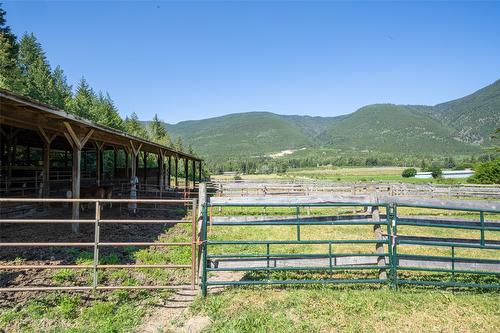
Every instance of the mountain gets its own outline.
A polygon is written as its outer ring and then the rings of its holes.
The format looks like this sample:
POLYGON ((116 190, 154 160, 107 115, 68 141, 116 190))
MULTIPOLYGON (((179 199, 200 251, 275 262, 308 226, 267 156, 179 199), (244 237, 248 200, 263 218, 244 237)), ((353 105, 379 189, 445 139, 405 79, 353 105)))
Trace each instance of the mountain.
POLYGON ((314 135, 307 134, 320 131, 325 127, 319 123, 323 122, 330 124, 334 122, 330 118, 312 119, 321 117, 308 117, 308 126, 302 125, 296 117, 282 116, 267 112, 249 112, 229 115, 201 120, 180 122, 174 125, 167 125, 167 129, 173 138, 179 136, 187 143, 192 145, 203 156, 217 155, 222 156, 229 154, 234 155, 259 155, 289 149, 295 149, 315 145, 314 135))
POLYGON ((432 115, 447 125, 455 129, 455 137, 464 142, 477 144, 490 145, 491 141, 491 134, 500 126, 500 79, 494 83, 468 96, 448 102, 436 105, 432 110, 432 115))
POLYGON ((399 152, 440 153, 469 153, 477 151, 477 147, 453 139, 455 130, 422 112, 419 107, 404 106, 389 104, 376 104, 363 107, 341 121, 337 122, 321 135, 322 141, 328 146, 359 151, 399 152))
POLYGON ((491 146, 490 136, 500 125, 500 80, 463 98, 432 106, 416 105, 374 104, 363 107, 350 114, 336 117, 320 117, 289 115, 279 115, 268 112, 254 112, 231 114, 225 116, 193 121, 185 121, 173 125, 167 124, 167 129, 174 138, 179 136, 187 143, 192 145, 201 156, 218 158, 222 156, 260 156, 287 150, 303 148, 335 148, 345 151, 366 151, 394 153, 437 154, 469 154, 481 152, 481 147, 491 146))

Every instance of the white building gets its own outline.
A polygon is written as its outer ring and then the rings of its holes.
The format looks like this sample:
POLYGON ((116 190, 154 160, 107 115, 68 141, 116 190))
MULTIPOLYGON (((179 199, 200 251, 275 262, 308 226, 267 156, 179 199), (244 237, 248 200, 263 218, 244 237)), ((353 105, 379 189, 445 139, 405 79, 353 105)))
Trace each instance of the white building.
MULTIPOLYGON (((473 175, 475 171, 468 169, 464 169, 466 170, 444 170, 442 173, 442 177, 445 178, 467 178, 473 175)), ((417 172, 417 173, 414 178, 422 178, 420 179, 432 178, 432 173, 430 172, 417 172)))

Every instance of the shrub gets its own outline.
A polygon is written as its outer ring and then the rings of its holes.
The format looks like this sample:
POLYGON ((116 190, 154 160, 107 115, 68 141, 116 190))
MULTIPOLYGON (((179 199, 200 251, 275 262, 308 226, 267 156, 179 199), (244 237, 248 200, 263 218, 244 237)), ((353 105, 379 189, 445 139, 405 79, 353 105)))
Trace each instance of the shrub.
POLYGON ((429 168, 428 171, 431 172, 433 178, 440 178, 442 175, 442 169, 439 167, 437 166, 433 166, 429 168))
POLYGON ((416 175, 417 171, 415 168, 406 168, 408 169, 404 169, 402 173, 402 177, 407 178, 414 177, 416 175))
POLYGON ((500 184, 500 158, 479 164, 474 168, 475 172, 474 176, 469 177, 468 182, 472 183, 485 184, 500 184))

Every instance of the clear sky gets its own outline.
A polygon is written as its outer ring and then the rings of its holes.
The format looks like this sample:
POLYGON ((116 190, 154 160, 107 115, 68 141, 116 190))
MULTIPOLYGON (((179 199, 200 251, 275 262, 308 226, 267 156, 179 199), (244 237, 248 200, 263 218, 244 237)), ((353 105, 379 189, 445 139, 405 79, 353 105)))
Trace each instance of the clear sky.
POLYGON ((500 2, 432 2, 418 3, 396 2, 376 3, 255 1, 251 2, 38 2, 4 2, 8 23, 17 35, 33 31, 43 45, 52 66, 61 65, 73 85, 83 74, 95 89, 109 92, 124 116, 135 111, 141 119, 150 119, 155 112, 164 120, 171 123, 238 112, 267 111, 283 114, 300 114, 330 116, 349 113, 366 104, 384 102, 407 104, 435 104, 466 95, 500 78, 500 2))

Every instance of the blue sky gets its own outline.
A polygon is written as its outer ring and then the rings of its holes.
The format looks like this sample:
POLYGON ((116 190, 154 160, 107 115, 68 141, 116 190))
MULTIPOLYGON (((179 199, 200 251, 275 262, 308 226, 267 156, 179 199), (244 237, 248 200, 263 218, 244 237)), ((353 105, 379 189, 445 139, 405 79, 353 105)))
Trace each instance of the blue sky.
POLYGON ((17 35, 32 31, 42 44, 52 65, 62 65, 71 84, 75 84, 83 74, 95 89, 109 92, 123 115, 136 111, 141 119, 149 119, 157 112, 163 120, 171 123, 246 111, 267 111, 283 114, 298 114, 333 116, 352 112, 364 105, 372 103, 435 104, 466 95, 500 78, 500 2, 427 2, 423 3, 393 2, 380 3, 374 2, 234 2, 44 2, 4 2, 8 23, 17 35))

